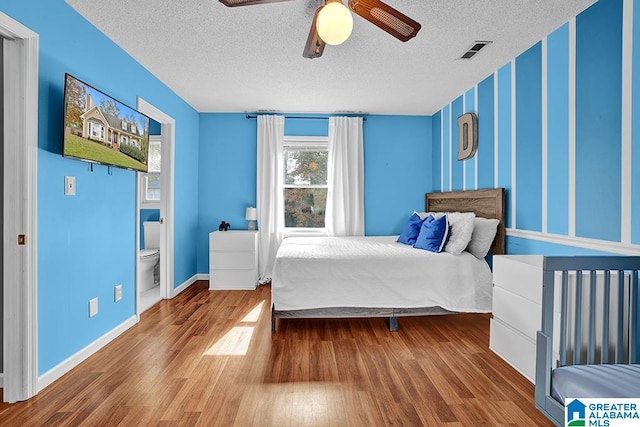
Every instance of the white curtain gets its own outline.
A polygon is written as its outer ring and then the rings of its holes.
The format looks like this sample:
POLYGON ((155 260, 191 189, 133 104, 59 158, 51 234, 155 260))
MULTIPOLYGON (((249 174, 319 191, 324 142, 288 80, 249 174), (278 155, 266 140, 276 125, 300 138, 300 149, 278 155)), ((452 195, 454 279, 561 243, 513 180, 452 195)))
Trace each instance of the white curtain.
POLYGON ((338 236, 364 236, 364 169, 362 117, 330 117, 329 122, 328 159, 328 190, 325 223, 329 235, 338 236))
POLYGON ((257 202, 259 237, 259 267, 260 281, 270 280, 277 250, 281 242, 284 228, 284 206, 282 189, 283 169, 283 160, 282 155, 284 135, 284 116, 268 116, 262 115, 257 117, 258 126, 257 147, 257 202))

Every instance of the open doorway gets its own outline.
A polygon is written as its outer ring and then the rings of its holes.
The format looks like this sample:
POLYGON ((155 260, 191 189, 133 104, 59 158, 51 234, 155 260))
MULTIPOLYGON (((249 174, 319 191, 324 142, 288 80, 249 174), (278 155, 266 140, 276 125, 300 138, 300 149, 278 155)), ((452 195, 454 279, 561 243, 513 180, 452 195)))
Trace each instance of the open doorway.
MULTIPOLYGON (((160 124, 160 148, 161 152, 160 179, 161 196, 159 206, 159 234, 160 240, 159 244, 160 260, 159 270, 160 280, 160 298, 165 299, 173 297, 174 284, 173 267, 174 263, 173 242, 173 198, 174 166, 173 168, 175 132, 175 120, 170 116, 155 107, 141 98, 138 98, 137 110, 147 115, 160 124)), ((139 317, 144 308, 141 304, 141 295, 142 281, 139 249, 141 245, 140 197, 138 196, 136 206, 136 244, 138 256, 136 262, 136 272, 137 279, 136 284, 137 296, 136 313, 139 317)), ((138 189, 142 188, 139 184, 143 174, 138 174, 138 189)))
POLYGON ((149 128, 148 155, 147 164, 149 170, 145 173, 140 171, 137 175, 138 187, 138 200, 141 208, 138 210, 140 227, 138 227, 139 239, 138 248, 139 252, 137 268, 137 286, 140 312, 144 312, 162 299, 160 289, 161 284, 160 259, 160 206, 162 198, 161 175, 161 125, 151 118, 151 124, 149 128))

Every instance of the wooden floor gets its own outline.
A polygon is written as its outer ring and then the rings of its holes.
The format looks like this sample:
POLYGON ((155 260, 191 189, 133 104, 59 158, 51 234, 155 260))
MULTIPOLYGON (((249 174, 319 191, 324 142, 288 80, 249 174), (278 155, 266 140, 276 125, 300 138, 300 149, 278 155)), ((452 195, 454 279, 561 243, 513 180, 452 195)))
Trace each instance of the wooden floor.
POLYGON ((5 426, 174 426, 455 426, 502 425, 535 426, 551 425, 533 406, 533 385, 488 349, 489 319, 488 315, 466 314, 399 319, 400 332, 390 333, 384 319, 318 320, 279 320, 277 334, 270 334, 270 288, 262 287, 255 291, 207 291, 208 282, 200 281, 172 300, 162 301, 142 315, 141 322, 29 401, 12 404, 0 403, 0 425, 5 426))

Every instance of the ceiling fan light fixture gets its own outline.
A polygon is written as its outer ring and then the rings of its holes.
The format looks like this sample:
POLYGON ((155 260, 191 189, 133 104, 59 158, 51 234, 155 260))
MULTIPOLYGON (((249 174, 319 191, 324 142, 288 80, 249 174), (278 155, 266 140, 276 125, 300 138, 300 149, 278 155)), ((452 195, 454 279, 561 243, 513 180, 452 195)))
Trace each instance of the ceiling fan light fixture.
POLYGON ((353 28, 353 20, 351 12, 340 0, 336 1, 329 1, 323 6, 318 15, 316 24, 319 37, 327 44, 332 45, 337 45, 341 44, 347 40, 351 33, 353 28))

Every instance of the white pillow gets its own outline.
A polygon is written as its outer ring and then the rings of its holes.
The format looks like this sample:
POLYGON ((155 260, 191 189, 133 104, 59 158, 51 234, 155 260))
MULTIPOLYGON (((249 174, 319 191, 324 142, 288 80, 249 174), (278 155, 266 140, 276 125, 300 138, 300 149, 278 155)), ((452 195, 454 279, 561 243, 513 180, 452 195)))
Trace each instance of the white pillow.
POLYGON ((499 223, 499 219, 490 219, 479 217, 474 218, 474 226, 471 239, 466 249, 466 251, 472 254, 479 259, 484 259, 490 249, 491 246, 497 232, 497 227, 499 223))
POLYGON ((461 254, 467 247, 472 237, 474 226, 474 222, 475 214, 472 212, 465 213, 455 212, 446 213, 448 221, 450 225, 450 234, 449 239, 444 249, 447 252, 456 255, 461 254))

